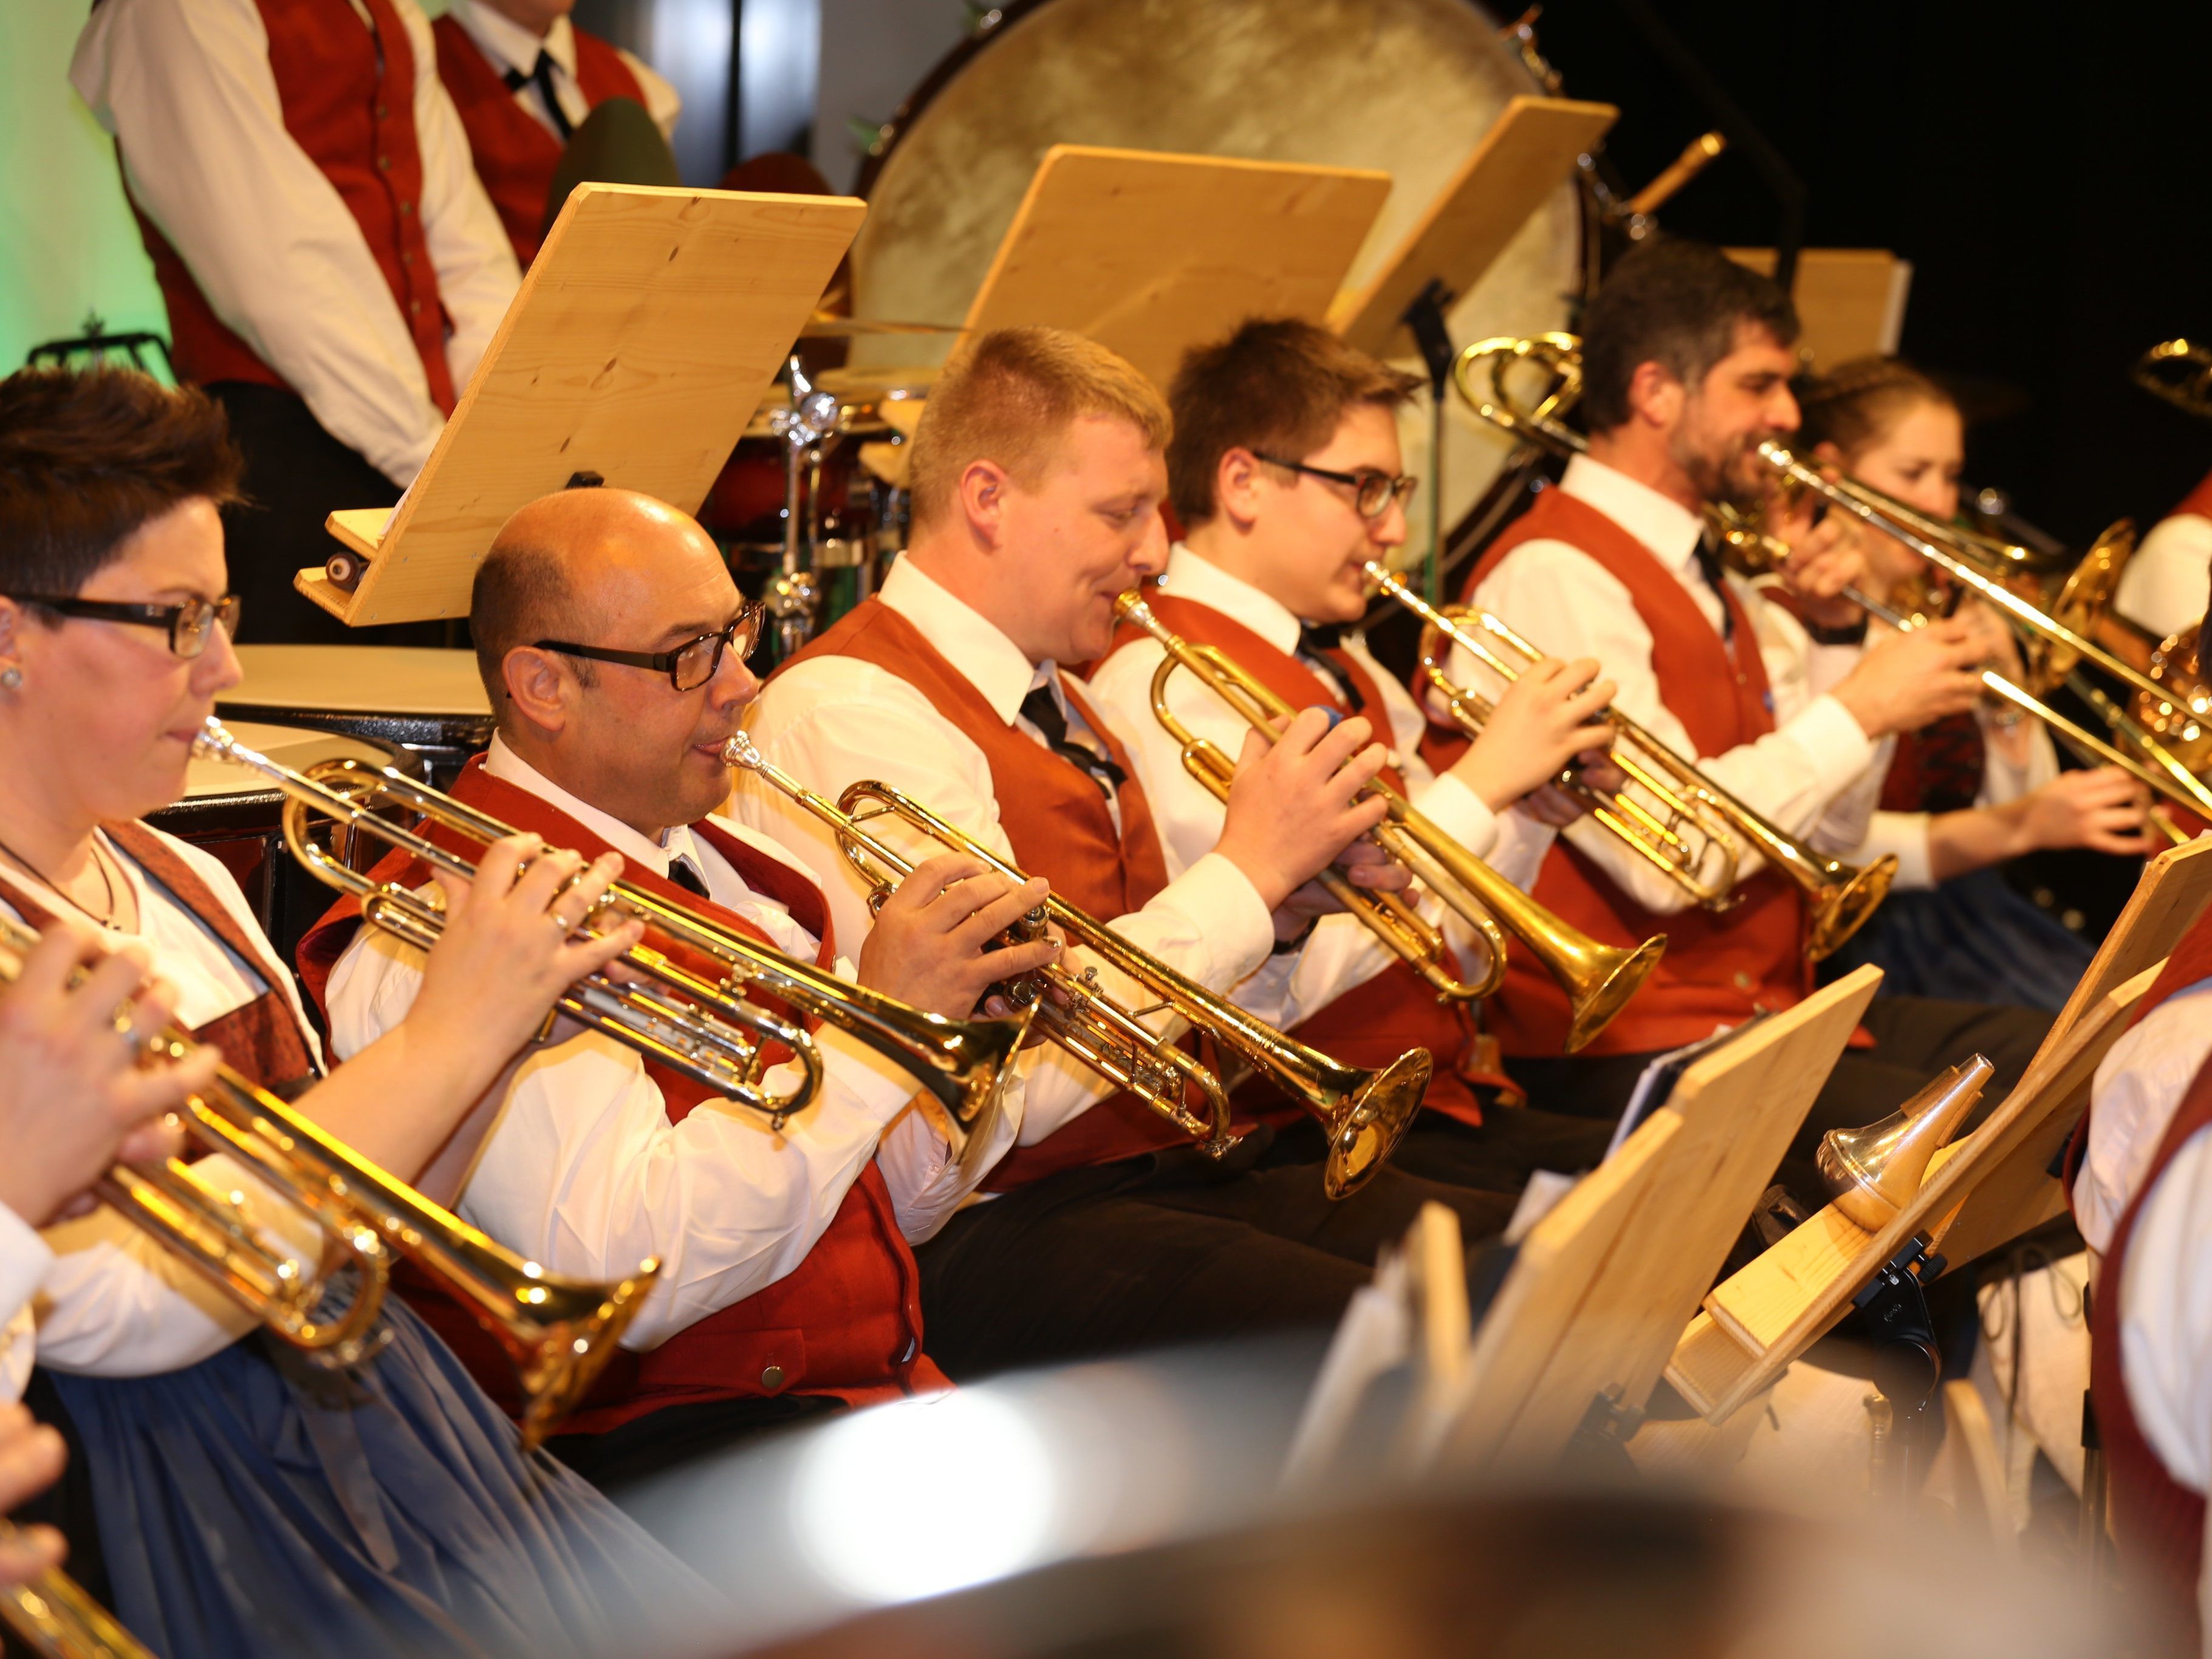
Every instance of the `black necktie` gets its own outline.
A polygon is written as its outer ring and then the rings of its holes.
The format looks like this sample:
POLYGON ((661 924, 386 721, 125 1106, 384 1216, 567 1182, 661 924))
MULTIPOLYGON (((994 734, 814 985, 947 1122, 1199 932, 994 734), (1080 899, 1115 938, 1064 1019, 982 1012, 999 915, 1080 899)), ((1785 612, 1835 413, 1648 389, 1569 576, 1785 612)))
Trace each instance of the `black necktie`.
POLYGON ((1707 537, 1701 536, 1694 548, 1694 556, 1699 572, 1721 603, 1722 615, 1721 632, 1724 642, 1732 637, 1733 617, 1724 586, 1724 568, 1720 553, 1707 537))
POLYGON ((709 896, 707 887, 702 878, 689 862, 679 857, 671 860, 667 872, 667 878, 677 886, 703 898, 709 896))
POLYGON ((1110 758, 1070 739, 1066 719, 1048 685, 1033 687, 1022 702, 1019 713, 1042 733, 1051 750, 1081 768, 1110 799, 1127 778, 1121 769, 1110 758))
POLYGON ((1330 653, 1340 648, 1343 625, 1301 623, 1297 654, 1325 673, 1337 685, 1348 708, 1355 714, 1364 711, 1364 701, 1353 678, 1330 653))
POLYGON ((505 82, 510 91, 520 91, 526 85, 535 84, 544 108, 561 141, 565 144, 572 136, 574 130, 556 93, 553 80, 554 62, 548 52, 541 51, 531 72, 527 74, 512 67, 506 72, 505 82))

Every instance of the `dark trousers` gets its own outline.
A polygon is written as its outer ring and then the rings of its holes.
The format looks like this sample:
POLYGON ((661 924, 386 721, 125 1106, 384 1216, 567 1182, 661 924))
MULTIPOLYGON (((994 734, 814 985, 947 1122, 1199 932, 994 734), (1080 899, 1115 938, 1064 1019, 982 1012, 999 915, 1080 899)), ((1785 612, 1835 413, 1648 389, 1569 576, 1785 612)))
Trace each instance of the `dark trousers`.
POLYGON ((545 1449, 593 1485, 611 1494, 675 1467, 732 1449, 778 1431, 799 1426, 844 1408, 837 1399, 824 1396, 785 1395, 742 1398, 667 1406, 603 1433, 570 1433, 549 1437, 545 1449))
POLYGON ((1501 1231, 1515 1202, 1510 1195, 1446 1185, 1387 1166, 1345 1200, 1330 1201, 1321 1188, 1319 1133, 1302 1125, 1277 1137, 1261 1130, 1219 1165, 1183 1149, 1062 1173, 959 1212, 936 1237, 919 1249, 927 1349, 955 1381, 969 1381, 1016 1366, 1085 1359, 1170 1344, 1334 1322, 1356 1289, 1369 1281, 1378 1250, 1403 1236, 1423 1202, 1435 1200, 1456 1212, 1470 1248, 1501 1231))
MULTIPOLYGON (((2015 1086, 2052 1022, 2052 1014, 2030 1009, 1900 997, 1875 999, 1863 1018, 1875 1046, 1845 1050, 1820 1091, 1792 1143, 1778 1176, 1799 1203, 1815 1209, 1827 1200, 1811 1163, 1820 1137, 1832 1128, 1859 1127, 1889 1115, 1940 1071, 1978 1052, 1988 1056, 1995 1069, 1968 1126, 1986 1116, 2015 1086)), ((1528 1091, 1530 1105, 1612 1124, 1624 1109, 1644 1069, 1656 1055, 1638 1054, 1508 1060, 1508 1073, 1528 1091)))
POLYGON ((1515 1107, 1488 1103, 1480 1126, 1469 1126, 1437 1112, 1423 1112, 1401 1139, 1390 1161, 1394 1168, 1431 1181, 1516 1196, 1539 1170, 1574 1176, 1595 1166, 1605 1156, 1613 1130, 1609 1121, 1534 1107, 1515 1107))
POLYGON ((244 382, 217 382, 204 389, 226 410, 234 439, 245 456, 244 503, 224 511, 226 544, 231 589, 242 598, 239 639, 252 643, 337 643, 439 646, 449 643, 450 624, 440 622, 352 629, 295 591, 293 579, 300 568, 321 565, 337 545, 324 526, 333 509, 388 507, 399 500, 399 487, 318 424, 303 399, 289 390, 244 382))

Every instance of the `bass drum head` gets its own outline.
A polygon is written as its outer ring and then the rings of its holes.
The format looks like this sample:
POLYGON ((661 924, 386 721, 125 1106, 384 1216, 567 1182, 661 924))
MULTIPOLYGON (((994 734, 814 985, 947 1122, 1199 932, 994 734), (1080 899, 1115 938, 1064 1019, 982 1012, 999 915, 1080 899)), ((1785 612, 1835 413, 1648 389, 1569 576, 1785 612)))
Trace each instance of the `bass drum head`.
MULTIPOLYGON (((1395 249, 1515 96, 1540 91, 1491 16, 1467 0, 1031 0, 946 59, 901 111, 860 182, 871 210, 853 249, 856 314, 868 318, 957 323, 964 317, 1046 149, 1063 143, 1384 170, 1394 186, 1348 280, 1363 282, 1395 249)), ((1457 342, 1569 327, 1582 289, 1583 219, 1579 187, 1565 180, 1450 316, 1457 342)), ((1452 398, 1448 398, 1445 522, 1455 526, 1488 493, 1513 447, 1452 398)), ((856 340, 854 364, 918 362, 915 337, 856 340)), ((1407 470, 1431 476, 1425 402, 1404 422, 1407 470)), ((1428 490, 1419 493, 1408 550, 1427 545, 1428 490)))

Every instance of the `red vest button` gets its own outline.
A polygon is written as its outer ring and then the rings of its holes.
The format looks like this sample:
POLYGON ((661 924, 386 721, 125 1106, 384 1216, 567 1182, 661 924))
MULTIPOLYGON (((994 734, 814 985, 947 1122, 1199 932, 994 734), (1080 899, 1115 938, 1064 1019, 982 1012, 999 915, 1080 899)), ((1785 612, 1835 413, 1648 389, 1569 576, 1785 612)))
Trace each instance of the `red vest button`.
POLYGON ((1753 975, 1744 970, 1738 970, 1734 976, 1735 983, 1739 989, 1748 991, 1755 988, 1756 981, 1753 975))
POLYGON ((375 166, 381 171, 389 171, 392 166, 390 156, 381 155, 377 157, 375 166))
POLYGON ((771 1364, 764 1368, 761 1375, 761 1385, 769 1391, 773 1393, 782 1386, 786 1379, 786 1373, 780 1365, 771 1364))
POLYGON ((404 217, 411 216, 414 211, 414 204, 411 200, 403 200, 399 204, 399 213, 404 217))

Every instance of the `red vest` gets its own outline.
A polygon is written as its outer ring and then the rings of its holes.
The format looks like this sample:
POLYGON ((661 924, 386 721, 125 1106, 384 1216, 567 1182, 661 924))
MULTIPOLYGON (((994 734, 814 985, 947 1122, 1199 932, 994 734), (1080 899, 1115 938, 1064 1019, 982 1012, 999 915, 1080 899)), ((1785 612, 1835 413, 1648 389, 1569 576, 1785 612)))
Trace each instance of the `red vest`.
MULTIPOLYGON (((902 678, 927 697, 939 714, 981 748, 989 766, 1000 819, 1018 866, 1048 879, 1055 893, 1103 922, 1139 909, 1166 885, 1165 865, 1148 805, 1127 754, 1065 676, 1060 682, 1071 703, 1101 739, 1126 778, 1118 793, 1121 824, 1118 836, 1102 791, 1092 775, 1001 720, 973 684, 900 613, 872 597, 789 660, 842 655, 873 664, 902 678)), ((1092 1106, 1036 1146, 1017 1148, 996 1165, 985 1184, 992 1190, 1006 1191, 1066 1169, 1103 1164, 1189 1142, 1188 1137, 1133 1096, 1122 1092, 1092 1106)))
MULTIPOLYGON (((799 1267, 747 1299, 706 1316, 647 1353, 619 1352, 562 1431, 604 1432, 665 1406, 787 1394, 830 1396, 858 1407, 949 1386, 922 1351, 918 1272, 878 1167, 871 1160, 799 1267)), ((484 773, 481 756, 471 763, 452 793, 471 805, 591 859, 607 850, 605 843, 541 799, 484 773)), ((690 830, 732 865, 751 887, 789 906, 795 920, 822 939, 818 962, 826 967, 836 954, 820 892, 806 877, 703 821, 690 830)), ((511 1364, 463 1306, 411 1274, 408 1296, 495 1400, 514 1414, 520 1407, 511 1364)), ((333 907, 301 945, 301 975, 319 1002, 325 998, 330 972, 361 923, 358 905, 349 898, 333 907)), ((744 919, 633 865, 623 879, 658 896, 689 905, 731 929, 769 943, 744 919)), ((708 1095, 696 1083, 647 1062, 674 1123, 708 1095)), ((428 874, 396 852, 374 871, 376 879, 416 885, 428 874)))
MULTIPOLYGON (((292 1098, 319 1079, 312 1043, 283 989, 272 983, 260 995, 191 1031, 196 1042, 217 1047, 230 1068, 280 1097, 292 1098)), ((270 971, 265 943, 241 926, 197 872, 155 830, 136 822, 104 826, 111 842, 255 975, 265 978, 270 971)), ((53 926, 52 914, 10 883, 0 878, 0 896, 32 927, 42 930, 53 926)))
MULTIPOLYGON (((376 29, 365 28, 350 0, 258 0, 287 132, 329 180, 358 224, 422 362, 433 402, 450 416, 456 397, 445 352, 447 321, 421 219, 423 170, 413 118, 415 60, 404 25, 388 0, 363 0, 376 29)), ((193 382, 244 381, 282 387, 286 383, 240 337, 218 318, 181 257, 143 212, 137 216, 167 309, 175 366, 180 379, 193 382)), ((222 181, 227 189, 252 191, 247 179, 222 181)))
MULTIPOLYGON (((2091 1383, 2100 1433, 2109 1463, 2111 1522, 2113 1536, 2123 1554, 2185 1627, 2194 1632, 2197 1620, 2197 1591, 2201 1566, 2206 1498, 2173 1480, 2136 1420, 2124 1382, 2120 1351, 2121 1295, 2129 1246, 2142 1206, 2170 1163, 2193 1134, 2212 1124, 2212 1062, 2208 1062, 2188 1088, 2141 1182, 2114 1231, 2091 1307, 2091 1383)), ((2166 998, 2212 975, 2212 913, 2202 917, 2174 951, 2136 1012, 2138 1020, 2166 998)))
MULTIPOLYGON (((541 244, 550 193, 564 146, 553 131, 517 102, 518 94, 459 24, 448 14, 434 21, 439 74, 461 117, 477 173, 524 266, 527 267, 541 244)), ((626 97, 643 106, 647 98, 635 75, 615 46, 575 27, 576 81, 592 108, 611 97, 626 97)))
MULTIPOLYGON (((1645 909, 1618 888, 1599 866, 1561 837, 1547 856, 1532 896, 1566 921, 1603 944, 1632 946, 1658 932, 1668 938, 1667 954, 1626 1007, 1582 1051, 1593 1055, 1662 1051, 1708 1036, 1717 1025, 1739 1024, 1759 1010, 1790 1006, 1810 989, 1810 970, 1802 953, 1803 903, 1800 891, 1780 872, 1766 867, 1739 887, 1736 906, 1718 915, 1694 908, 1663 915, 1645 909)), ((1468 594, 1523 542, 1560 539, 1590 556, 1626 586, 1652 640, 1652 666, 1668 707, 1685 727, 1699 758, 1717 755, 1774 731, 1770 690, 1750 619, 1736 594, 1723 589, 1733 626, 1726 644, 1681 584, 1641 543, 1597 509, 1556 488, 1548 489, 1486 550, 1469 579, 1468 594)), ((1508 1055, 1558 1055, 1563 1049, 1571 1019, 1565 993, 1523 951, 1511 953, 1503 990, 1492 1006, 1495 1029, 1508 1055)))
MULTIPOLYGON (((1413 1046, 1427 1048, 1440 1062, 1422 1103, 1474 1126, 1481 1122, 1481 1109, 1474 1088, 1511 1089, 1510 1082, 1501 1077, 1464 1070, 1475 1034, 1465 1005, 1443 1003, 1413 968, 1394 957, 1389 967, 1341 995, 1301 1023, 1295 1033, 1302 1041, 1347 1064, 1365 1067, 1385 1066, 1413 1046)), ((1347 714, 1355 712, 1338 685, 1217 608, 1166 591, 1148 592, 1150 610, 1165 626, 1196 644, 1217 647, 1294 708, 1328 707, 1347 714)), ((1326 653, 1358 693, 1362 708, 1387 742, 1392 734, 1379 690, 1357 658, 1338 647, 1326 653)), ((1289 1104, 1270 1107, 1260 1114, 1267 1121, 1295 1121, 1304 1109, 1289 1104)), ((1126 624, 1116 635, 1114 650, 1150 635, 1126 624)), ((1382 780, 1403 793, 1404 779, 1395 769, 1386 769, 1382 780)))

